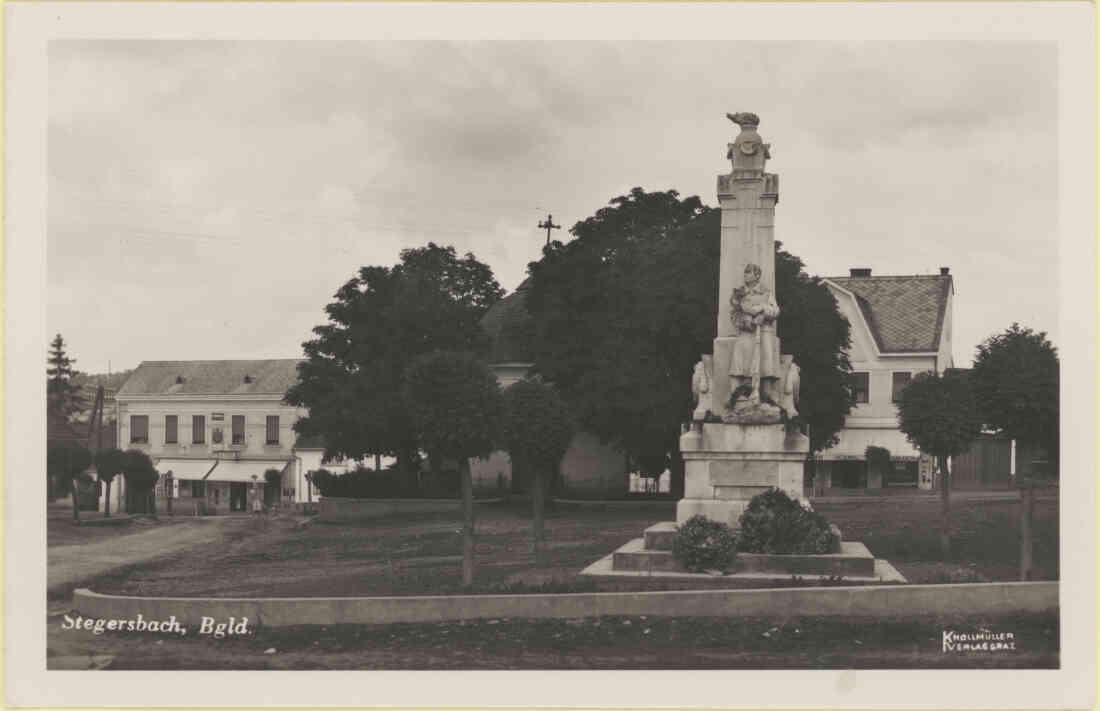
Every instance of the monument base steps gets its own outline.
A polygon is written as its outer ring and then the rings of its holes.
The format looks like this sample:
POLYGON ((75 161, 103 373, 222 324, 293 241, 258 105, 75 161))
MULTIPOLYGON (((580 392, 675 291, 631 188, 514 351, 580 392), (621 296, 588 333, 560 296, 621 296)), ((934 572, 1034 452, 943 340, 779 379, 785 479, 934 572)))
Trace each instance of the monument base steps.
POLYGON ((886 561, 876 559, 861 542, 842 541, 838 552, 830 554, 796 554, 792 555, 739 553, 733 569, 726 575, 688 572, 675 558, 672 551, 677 531, 676 523, 670 521, 655 524, 646 529, 642 538, 633 539, 609 555, 585 569, 581 574, 606 578, 651 576, 663 579, 762 579, 785 580, 795 576, 811 579, 838 577, 854 582, 905 582, 905 578, 886 561))

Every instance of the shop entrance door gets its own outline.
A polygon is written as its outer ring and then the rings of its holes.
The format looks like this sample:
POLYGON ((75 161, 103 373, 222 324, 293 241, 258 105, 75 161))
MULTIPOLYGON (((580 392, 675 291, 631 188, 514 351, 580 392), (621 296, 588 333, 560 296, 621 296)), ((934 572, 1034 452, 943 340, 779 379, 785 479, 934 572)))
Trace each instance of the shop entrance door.
POLYGON ((243 483, 234 482, 230 484, 230 511, 247 511, 247 484, 243 483))

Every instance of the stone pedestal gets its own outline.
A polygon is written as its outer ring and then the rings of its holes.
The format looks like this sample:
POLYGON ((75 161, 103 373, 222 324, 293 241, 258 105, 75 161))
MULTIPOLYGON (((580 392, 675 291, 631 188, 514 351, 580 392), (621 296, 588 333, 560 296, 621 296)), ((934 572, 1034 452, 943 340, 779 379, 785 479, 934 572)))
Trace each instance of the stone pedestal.
POLYGON ((798 432, 788 432, 784 424, 753 425, 748 424, 703 423, 700 431, 697 425, 680 437, 680 448, 685 461, 685 494, 677 506, 677 523, 681 524, 698 513, 738 528, 740 518, 752 497, 771 488, 783 489, 793 500, 803 500, 803 467, 809 448, 809 438, 798 432))

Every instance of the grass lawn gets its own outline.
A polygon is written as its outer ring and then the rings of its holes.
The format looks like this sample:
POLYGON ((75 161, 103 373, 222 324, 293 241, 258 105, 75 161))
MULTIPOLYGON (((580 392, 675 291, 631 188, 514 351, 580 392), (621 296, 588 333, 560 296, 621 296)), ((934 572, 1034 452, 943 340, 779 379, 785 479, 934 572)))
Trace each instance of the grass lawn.
MULTIPOLYGON (((219 543, 97 578, 89 585, 97 591, 123 594, 189 596, 326 596, 443 594, 460 592, 461 520, 455 513, 380 518, 359 524, 314 524, 304 529, 295 528, 291 518, 249 521, 248 528, 219 543)), ((954 553, 952 561, 940 561, 938 542, 938 501, 870 501, 821 504, 816 508, 840 526, 846 539, 863 541, 876 557, 889 559, 911 583, 1016 580, 1018 575, 1018 502, 957 501, 953 509, 954 553)), ((531 546, 529 510, 504 504, 478 507, 476 591, 571 590, 596 589, 594 584, 578 576, 579 570, 640 534, 650 524, 672 518, 673 512, 608 510, 562 509, 547 515, 551 565, 536 569, 531 546)), ((1036 502, 1034 555, 1037 579, 1058 579, 1058 512, 1056 499, 1036 502)), ((641 581, 628 583, 635 589, 652 589, 654 585, 641 581)))
POLYGON ((944 616, 897 618, 716 618, 610 617, 561 620, 521 620, 495 619, 461 623, 319 626, 258 629, 251 635, 214 640, 208 637, 81 632, 60 630, 60 616, 49 620, 47 668, 87 665, 93 655, 100 655, 106 669, 121 669, 697 669, 855 668, 864 669, 947 668, 1058 668, 1059 630, 1057 613, 970 618, 944 616), (943 631, 972 633, 983 629, 1014 634, 1014 651, 944 652, 943 631))

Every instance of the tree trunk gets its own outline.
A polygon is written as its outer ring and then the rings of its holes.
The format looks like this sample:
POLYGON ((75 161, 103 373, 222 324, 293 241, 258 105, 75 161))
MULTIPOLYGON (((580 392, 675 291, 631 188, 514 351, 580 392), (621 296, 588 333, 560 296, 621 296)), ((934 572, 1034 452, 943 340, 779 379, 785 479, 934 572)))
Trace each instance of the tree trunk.
POLYGON ((376 473, 381 471, 381 455, 377 453, 375 455, 375 469, 376 473))
POLYGON ((79 489, 77 480, 75 477, 70 480, 71 488, 71 496, 73 508, 73 518, 74 522, 79 523, 80 519, 79 510, 79 489))
POLYGON ((545 466, 537 466, 534 472, 534 480, 532 492, 533 510, 533 529, 536 566, 541 567, 547 565, 546 558, 544 531, 544 515, 546 484, 545 466))
POLYGON ((473 558, 474 546, 474 514, 472 484, 472 476, 468 459, 462 458, 459 463, 460 469, 464 524, 462 534, 463 550, 462 583, 464 587, 472 586, 474 574, 474 562, 473 558))
POLYGON ((1020 526, 1021 534, 1020 581, 1028 581, 1032 579, 1033 540, 1032 531, 1034 504, 1034 489, 1030 484, 1026 484, 1020 491, 1021 495, 1020 526))
POLYGON ((153 519, 157 519, 156 503, 155 498, 155 482, 149 490, 148 495, 148 501, 149 511, 153 519))
POLYGON ((950 525, 951 521, 950 508, 950 474, 947 468, 946 457, 942 456, 938 458, 940 470, 941 502, 941 531, 940 536, 941 554, 944 561, 950 560, 951 554, 951 544, 950 525))
POLYGON ((110 501, 111 483, 111 479, 104 479, 105 487, 104 510, 104 518, 110 518, 110 501))

